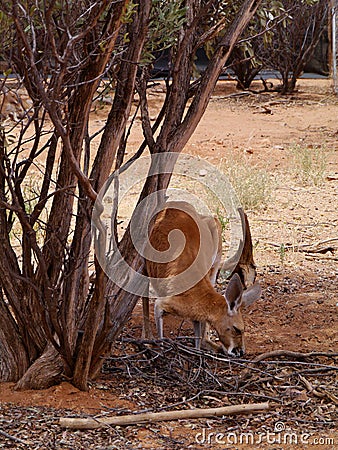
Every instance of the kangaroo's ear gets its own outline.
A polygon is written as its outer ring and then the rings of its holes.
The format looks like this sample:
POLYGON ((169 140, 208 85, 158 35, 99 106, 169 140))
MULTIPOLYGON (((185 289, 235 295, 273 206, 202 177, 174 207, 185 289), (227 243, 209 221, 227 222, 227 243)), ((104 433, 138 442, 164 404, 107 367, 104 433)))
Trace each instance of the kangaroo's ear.
POLYGON ((242 297, 242 302, 244 306, 248 306, 252 304, 258 299, 260 298, 262 292, 261 287, 259 283, 255 283, 243 292, 242 297))
POLYGON ((231 278, 226 289, 225 293, 225 297, 228 307, 228 311, 229 315, 235 314, 239 309, 242 303, 242 297, 243 289, 242 284, 240 278, 236 272, 231 278))

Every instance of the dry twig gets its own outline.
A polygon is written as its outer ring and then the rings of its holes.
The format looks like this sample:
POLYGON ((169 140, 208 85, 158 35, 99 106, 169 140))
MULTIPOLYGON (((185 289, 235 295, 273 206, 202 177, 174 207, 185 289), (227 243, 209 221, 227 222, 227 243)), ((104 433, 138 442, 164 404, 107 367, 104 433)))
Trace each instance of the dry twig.
POLYGON ((0 430, 0 435, 4 436, 6 438, 18 443, 25 445, 33 445, 33 442, 26 440, 21 439, 8 433, 4 431, 0 430))
POLYGON ((269 403, 260 403, 258 404, 250 404, 230 406, 215 408, 168 411, 156 413, 134 414, 129 415, 100 418, 60 418, 60 426, 64 428, 81 429, 94 429, 106 426, 123 426, 144 423, 150 423, 162 421, 194 419, 214 417, 243 414, 250 414, 265 411, 269 409, 269 403))
POLYGON ((338 397, 331 393, 326 391, 318 391, 306 378, 301 375, 299 375, 299 378, 301 381, 305 386, 308 391, 317 397, 322 398, 328 397, 331 400, 337 405, 338 405, 338 397))

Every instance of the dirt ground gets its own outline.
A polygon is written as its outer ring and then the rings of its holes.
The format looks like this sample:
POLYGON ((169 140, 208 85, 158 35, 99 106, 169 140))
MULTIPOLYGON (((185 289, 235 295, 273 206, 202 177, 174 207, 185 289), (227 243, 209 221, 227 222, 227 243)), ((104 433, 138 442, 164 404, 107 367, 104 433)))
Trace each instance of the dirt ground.
MULTIPOLYGON (((236 153, 247 165, 266 171, 273 183, 270 199, 263 207, 247 211, 251 227, 259 279, 263 292, 262 298, 244 313, 246 326, 247 360, 251 360, 264 352, 282 350, 306 353, 315 352, 331 353, 338 351, 337 309, 338 305, 338 97, 333 94, 331 82, 327 80, 301 80, 293 96, 282 97, 277 93, 248 93, 240 95, 231 81, 219 82, 204 117, 184 152, 197 155, 220 167, 236 153), (302 183, 293 155, 294 148, 313 148, 327 156, 322 184, 302 183)), ((331 393, 318 399, 310 389, 297 387, 300 397, 282 405, 272 402, 269 413, 229 419, 174 421, 90 431, 61 430, 57 418, 64 416, 125 413, 149 410, 169 409, 173 403, 181 403, 181 408, 227 405, 226 387, 216 385, 207 403, 190 401, 189 387, 184 381, 151 383, 137 374, 137 366, 128 367, 128 352, 137 354, 137 346, 123 342, 140 339, 142 316, 139 304, 125 330, 124 341, 116 346, 114 356, 124 354, 125 364, 110 364, 100 380, 95 381, 88 392, 80 392, 66 382, 45 391, 16 392, 11 383, 0 384, 0 448, 110 449, 117 448, 183 449, 188 448, 316 448, 325 449, 338 448, 337 417, 337 366, 332 373, 326 366, 338 361, 313 359, 313 363, 320 364, 327 369, 311 381, 331 393), (272 440, 250 442, 245 445, 238 439, 240 433, 248 430, 259 437, 259 433, 276 432, 276 423, 280 418, 288 431, 298 431, 298 443, 278 442, 276 434, 272 440), (310 438, 301 440, 299 435, 308 431, 310 438), (227 435, 227 441, 216 433, 227 435), (232 431, 235 439, 228 439, 232 431)), ((171 337, 189 332, 190 326, 175 319, 168 322, 166 332, 171 337)), ((93 125, 100 126, 107 108, 93 113, 93 125)), ((154 107, 161 94, 161 85, 153 88, 154 107)), ((275 396, 275 389, 268 378, 263 387, 275 396)), ((131 146, 138 147, 140 135, 134 134, 131 146)), ((239 373, 228 363, 227 370, 239 373)), ((282 363, 279 368, 281 378, 284 369, 282 363)))

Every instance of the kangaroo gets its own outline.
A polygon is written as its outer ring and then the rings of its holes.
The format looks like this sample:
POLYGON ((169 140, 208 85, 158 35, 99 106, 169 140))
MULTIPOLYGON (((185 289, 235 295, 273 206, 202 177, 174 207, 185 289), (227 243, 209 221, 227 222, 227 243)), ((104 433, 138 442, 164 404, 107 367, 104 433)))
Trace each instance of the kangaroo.
MULTIPOLYGON (((222 241, 221 236, 221 224, 217 218, 199 214, 191 205, 185 202, 169 202, 164 210, 158 213, 149 238, 150 247, 161 254, 172 253, 164 262, 154 260, 151 250, 146 254, 146 273, 152 279, 152 283, 156 296, 154 312, 156 326, 159 338, 163 339, 163 316, 168 313, 193 321, 196 348, 210 344, 215 350, 220 348, 206 338, 206 325, 213 327, 217 332, 223 351, 233 356, 241 356, 245 353, 244 336, 244 325, 241 311, 242 307, 253 303, 261 294, 260 286, 256 283, 244 290, 240 277, 237 273, 233 275, 226 289, 224 296, 217 292, 214 287, 221 262, 222 241)), ((150 334, 149 311, 149 299, 143 299, 144 315, 144 336, 148 338, 150 334)), ((245 233, 245 240, 249 237, 245 233)))

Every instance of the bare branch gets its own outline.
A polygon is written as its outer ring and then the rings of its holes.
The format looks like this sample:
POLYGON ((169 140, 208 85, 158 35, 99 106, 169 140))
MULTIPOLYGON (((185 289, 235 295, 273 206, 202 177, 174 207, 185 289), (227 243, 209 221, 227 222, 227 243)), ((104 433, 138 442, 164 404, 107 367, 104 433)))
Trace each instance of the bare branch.
POLYGON ((259 403, 257 404, 250 404, 229 406, 216 408, 200 409, 195 409, 172 411, 168 411, 156 413, 132 414, 134 415, 118 416, 114 417, 82 419, 76 418, 60 418, 60 426, 64 428, 81 429, 95 429, 109 425, 112 426, 125 426, 133 424, 148 423, 163 421, 186 419, 195 419, 230 415, 258 413, 269 409, 269 403, 259 403))

